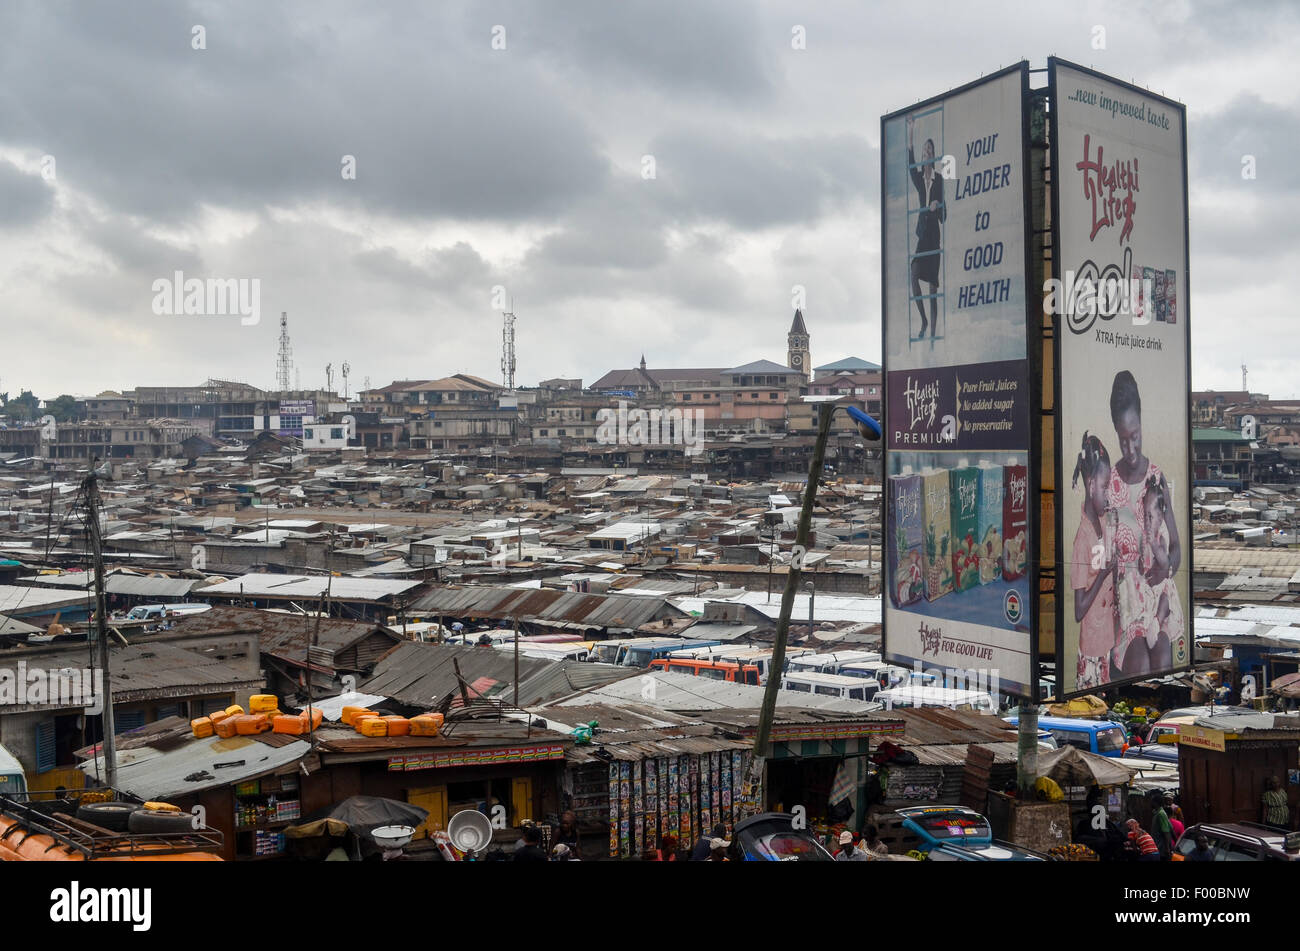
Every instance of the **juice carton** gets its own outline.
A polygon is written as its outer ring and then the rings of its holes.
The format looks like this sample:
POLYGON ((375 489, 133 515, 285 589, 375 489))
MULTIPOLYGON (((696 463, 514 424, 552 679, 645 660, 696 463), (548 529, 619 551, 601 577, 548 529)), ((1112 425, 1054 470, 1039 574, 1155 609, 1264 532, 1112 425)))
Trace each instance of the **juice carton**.
POLYGON ((968 590, 979 584, 979 495, 980 473, 977 468, 964 464, 949 471, 952 521, 954 589, 959 592, 968 590))
POLYGON ((890 477, 889 531, 890 535, 890 595, 894 605, 900 607, 914 604, 922 598, 924 591, 924 575, 921 563, 923 534, 922 489, 922 478, 909 472, 890 477))
POLYGON ((979 576, 981 584, 988 584, 1000 578, 1002 549, 1003 493, 1003 466, 982 461, 977 468, 979 475, 979 486, 977 528, 977 538, 979 542, 979 576))
POLYGON ((932 601, 953 590, 952 562, 949 556, 952 546, 951 527, 951 496, 948 470, 932 469, 922 473, 922 499, 924 534, 924 548, 923 561, 926 599, 932 601))
POLYGON ((1003 467, 1003 529, 1002 576, 1004 580, 1013 581, 1023 576, 1027 568, 1028 558, 1027 544, 1028 504, 1027 467, 1013 463, 1003 467))

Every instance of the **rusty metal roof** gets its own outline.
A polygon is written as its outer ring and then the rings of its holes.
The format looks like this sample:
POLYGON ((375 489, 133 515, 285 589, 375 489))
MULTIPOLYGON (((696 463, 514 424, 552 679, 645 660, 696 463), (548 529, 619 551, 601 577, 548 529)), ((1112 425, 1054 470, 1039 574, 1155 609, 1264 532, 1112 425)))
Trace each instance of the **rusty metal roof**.
MULTIPOLYGON (((453 660, 458 664, 472 696, 514 700, 514 652, 486 647, 403 642, 379 661, 371 677, 357 688, 362 692, 386 696, 406 706, 430 708, 459 690, 453 660)), ((519 701, 521 705, 536 704, 641 673, 638 669, 519 656, 519 701)))
POLYGON ((261 651, 294 660, 305 661, 307 648, 316 634, 318 647, 337 653, 378 631, 396 644, 402 640, 398 634, 372 621, 354 621, 330 618, 317 618, 233 606, 217 605, 210 610, 177 620, 173 629, 187 634, 256 633, 261 651))
POLYGON ((580 626, 624 630, 632 630, 661 617, 688 617, 686 613, 668 602, 665 598, 621 595, 605 595, 542 589, 484 586, 473 586, 436 588, 409 606, 408 614, 472 617, 496 620, 513 619, 526 622, 561 622, 580 626))

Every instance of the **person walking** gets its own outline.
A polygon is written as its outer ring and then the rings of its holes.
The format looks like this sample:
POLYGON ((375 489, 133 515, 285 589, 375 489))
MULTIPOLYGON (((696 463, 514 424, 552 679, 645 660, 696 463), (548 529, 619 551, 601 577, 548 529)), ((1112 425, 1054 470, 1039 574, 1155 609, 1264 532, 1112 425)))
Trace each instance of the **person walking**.
POLYGON ((1287 795, 1278 776, 1272 776, 1266 783, 1265 791, 1262 797, 1262 820, 1264 824, 1284 829, 1290 829, 1290 810, 1287 795))
POLYGON ((1156 844, 1162 860, 1169 860, 1174 842, 1174 834, 1172 824, 1167 811, 1172 805, 1172 799, 1163 795, 1157 795, 1153 800, 1155 807, 1152 817, 1152 836, 1156 844))

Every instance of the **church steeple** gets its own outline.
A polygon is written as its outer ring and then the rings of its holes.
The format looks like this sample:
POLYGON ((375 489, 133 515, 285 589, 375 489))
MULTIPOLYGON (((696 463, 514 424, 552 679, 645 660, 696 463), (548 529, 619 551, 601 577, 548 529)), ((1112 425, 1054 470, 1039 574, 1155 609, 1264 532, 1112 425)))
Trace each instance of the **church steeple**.
POLYGON ((811 361, 809 349, 810 338, 804 320, 801 309, 797 309, 787 336, 788 342, 788 350, 787 365, 803 374, 806 378, 811 379, 811 361))
POLYGON ((642 354, 640 361, 640 370, 645 371, 647 366, 646 361, 644 354, 642 354))

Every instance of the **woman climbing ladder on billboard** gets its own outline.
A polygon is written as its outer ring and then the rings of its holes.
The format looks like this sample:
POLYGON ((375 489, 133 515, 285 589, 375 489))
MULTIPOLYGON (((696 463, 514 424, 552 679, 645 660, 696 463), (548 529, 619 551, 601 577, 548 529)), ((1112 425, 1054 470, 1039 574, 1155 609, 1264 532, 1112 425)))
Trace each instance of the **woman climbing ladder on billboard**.
POLYGON ((942 240, 940 224, 946 220, 943 180, 935 169, 935 147, 933 139, 927 139, 923 147, 922 160, 919 167, 914 154, 914 118, 909 116, 906 122, 908 141, 908 163, 910 176, 919 196, 920 208, 916 228, 916 250, 911 262, 911 292, 921 316, 921 328, 917 340, 926 336, 927 322, 925 306, 926 297, 922 295, 921 281, 929 285, 929 323, 930 335, 933 339, 937 334, 938 325, 937 316, 939 276, 942 240))

